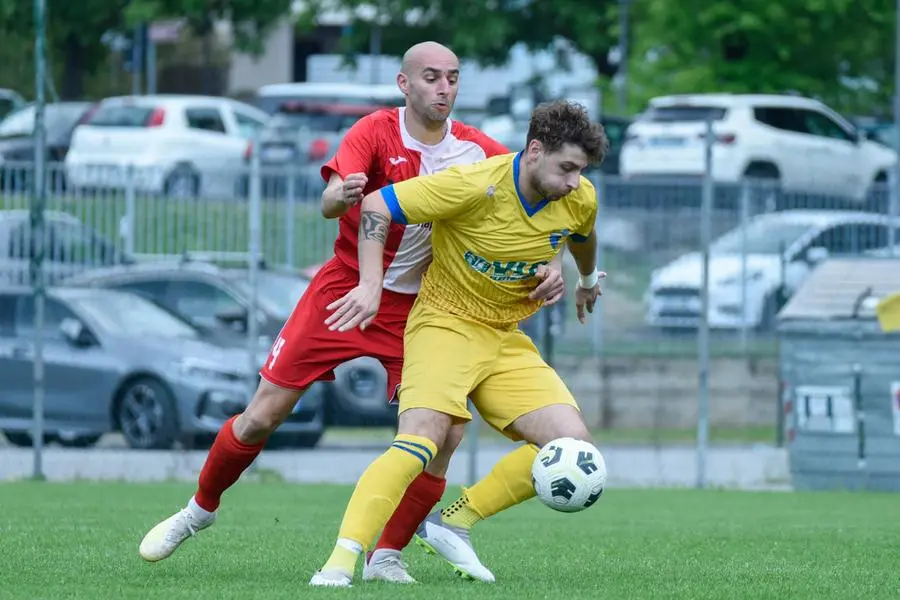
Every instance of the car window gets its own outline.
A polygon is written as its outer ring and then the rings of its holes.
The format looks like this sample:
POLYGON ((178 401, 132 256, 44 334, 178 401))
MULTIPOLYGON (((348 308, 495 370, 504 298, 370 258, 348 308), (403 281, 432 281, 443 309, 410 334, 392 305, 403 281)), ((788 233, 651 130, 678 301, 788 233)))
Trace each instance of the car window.
POLYGON ((12 296, 0 296, 0 337, 10 337, 14 336, 14 319, 16 312, 16 298, 12 296))
POLYGON ((214 327, 218 324, 216 318, 217 314, 226 311, 234 311, 243 309, 243 305, 231 295, 220 288, 206 282, 196 281, 171 281, 168 286, 165 304, 172 310, 196 323, 209 327, 214 327))
POLYGON ((223 119, 218 108, 190 108, 185 110, 185 117, 189 128, 206 131, 225 134, 226 130, 223 119))
MULTIPOLYGON (((59 301, 52 298, 46 298, 44 316, 44 339, 64 341, 65 338, 60 329, 60 325, 65 318, 78 318, 71 310, 59 301)), ((19 296, 16 303, 15 335, 20 338, 31 338, 34 334, 34 299, 29 296, 19 296)))
POLYGON ((810 110, 803 110, 801 111, 805 124, 805 128, 808 133, 812 135, 844 141, 853 142, 854 138, 840 124, 821 112, 810 110))
MULTIPOLYGON (((810 244, 811 247, 825 247, 831 255, 842 255, 857 254, 866 249, 872 249, 868 245, 872 241, 864 238, 874 236, 870 225, 856 224, 842 224, 827 228, 816 236, 810 244)), ((875 239, 884 239, 884 245, 888 244, 886 227, 884 232, 874 234, 875 239)))
POLYGON ((254 139, 264 127, 265 123, 241 112, 235 111, 235 118, 239 132, 239 134, 242 138, 249 139, 254 139))
POLYGON ((792 108, 774 107, 756 107, 754 110, 754 118, 759 122, 774 128, 795 133, 808 133, 804 118, 800 111, 792 108))
POLYGON ((120 290, 138 294, 151 300, 157 303, 165 305, 167 289, 168 289, 168 281, 164 280, 143 280, 141 281, 135 281, 120 283, 115 283, 105 286, 112 289, 120 290))

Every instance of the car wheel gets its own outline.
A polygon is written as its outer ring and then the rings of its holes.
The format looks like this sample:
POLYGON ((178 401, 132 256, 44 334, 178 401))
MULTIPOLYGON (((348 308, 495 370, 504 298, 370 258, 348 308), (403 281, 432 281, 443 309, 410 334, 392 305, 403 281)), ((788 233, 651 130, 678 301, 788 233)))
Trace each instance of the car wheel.
POLYGON ((167 178, 165 184, 165 192, 167 196, 175 198, 194 198, 199 195, 200 185, 200 179, 196 172, 191 168, 187 166, 179 166, 167 178))
POLYGON ((179 431, 175 400, 166 386, 155 378, 141 378, 130 382, 123 388, 117 397, 114 409, 114 418, 129 447, 137 449, 171 449, 176 441, 179 431))

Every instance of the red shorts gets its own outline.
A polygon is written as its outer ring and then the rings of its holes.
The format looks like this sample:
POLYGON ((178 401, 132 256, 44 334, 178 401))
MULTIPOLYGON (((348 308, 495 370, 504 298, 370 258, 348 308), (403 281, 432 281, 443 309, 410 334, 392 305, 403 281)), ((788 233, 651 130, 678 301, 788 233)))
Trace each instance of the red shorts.
POLYGON ((358 272, 348 267, 337 258, 332 258, 319 271, 298 303, 276 339, 265 364, 260 371, 261 377, 277 386, 290 389, 302 389, 317 381, 331 381, 335 379, 334 368, 343 363, 364 356, 370 356, 380 361, 387 372, 388 399, 393 402, 400 383, 403 360, 403 336, 408 316, 416 297, 411 294, 400 294, 384 289, 377 318, 363 332, 358 328, 345 332, 330 331, 324 321, 332 312, 325 310, 328 305, 354 288, 359 282, 358 272))

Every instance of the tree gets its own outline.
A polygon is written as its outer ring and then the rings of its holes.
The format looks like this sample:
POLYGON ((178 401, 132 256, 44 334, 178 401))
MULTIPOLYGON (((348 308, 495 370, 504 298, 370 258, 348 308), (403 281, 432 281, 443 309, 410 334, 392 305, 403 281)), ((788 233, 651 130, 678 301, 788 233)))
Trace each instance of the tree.
POLYGON ((299 14, 299 27, 307 29, 313 28, 318 16, 328 9, 348 9, 353 15, 348 35, 343 40, 347 52, 367 52, 374 21, 370 11, 363 8, 378 6, 383 25, 382 50, 385 54, 400 55, 410 46, 420 41, 431 40, 447 44, 461 57, 475 59, 485 65, 500 65, 506 62, 510 48, 521 41, 530 49, 547 49, 557 38, 564 37, 574 43, 575 47, 593 60, 601 76, 613 76, 618 68, 608 60, 610 48, 617 44, 616 29, 618 21, 618 0, 595 0, 591 2, 579 0, 380 0, 312 0, 305 3, 305 10, 299 14))
MULTIPOLYGON (((262 49, 266 36, 279 19, 290 12, 291 0, 61 0, 47 2, 47 39, 48 57, 64 61, 59 67, 63 72, 59 95, 64 99, 82 98, 84 75, 103 63, 109 52, 101 40, 104 33, 112 30, 129 31, 135 24, 161 18, 185 18, 190 28, 200 36, 208 35, 217 21, 231 22, 236 47, 243 51, 254 52, 262 49)), ((0 39, 13 34, 33 35, 35 30, 33 2, 26 0, 0 0, 0 39)))
MULTIPOLYGON (((74 99, 82 97, 82 85, 84 73, 103 61, 108 52, 100 39, 104 32, 117 27, 121 24, 121 14, 128 0, 78 0, 47 3, 46 22, 48 58, 63 61, 58 67, 63 73, 60 94, 63 99, 74 99)), ((35 28, 33 2, 25 0, 0 0, 0 37, 17 34, 34 36, 35 28)))
POLYGON ((894 0, 750 0, 736 1, 680 0, 646 0, 646 10, 635 26, 636 53, 632 55, 634 81, 644 97, 662 93, 713 92, 798 93, 819 98, 837 108, 849 111, 865 111, 887 103, 893 88, 894 0))

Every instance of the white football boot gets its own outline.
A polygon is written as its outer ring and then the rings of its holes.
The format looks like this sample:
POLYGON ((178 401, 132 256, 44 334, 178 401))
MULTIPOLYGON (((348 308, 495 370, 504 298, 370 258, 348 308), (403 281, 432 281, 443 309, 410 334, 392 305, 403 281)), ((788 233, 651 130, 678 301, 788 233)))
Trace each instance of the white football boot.
POLYGON ((419 527, 416 534, 416 543, 430 554, 437 554, 449 562, 462 577, 486 582, 495 582, 495 576, 482 564, 474 550, 467 529, 450 525, 444 523, 440 511, 436 511, 427 517, 419 527))
POLYGON ((338 570, 330 570, 328 571, 316 571, 309 583, 310 586, 321 587, 338 587, 347 588, 352 587, 352 576, 344 571, 338 570))
POLYGON ((377 549, 368 556, 363 569, 363 581, 383 581, 391 583, 416 583, 416 580, 407 571, 408 566, 402 560, 400 551, 391 549, 377 549))
POLYGON ((142 539, 139 550, 141 558, 149 562, 154 562, 162 560, 168 557, 187 539, 195 535, 201 530, 211 526, 215 521, 217 513, 212 513, 206 518, 197 517, 189 508, 184 508, 155 526, 142 539))

